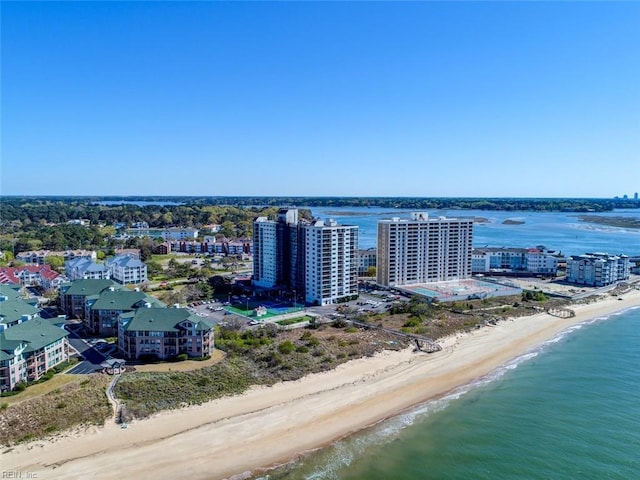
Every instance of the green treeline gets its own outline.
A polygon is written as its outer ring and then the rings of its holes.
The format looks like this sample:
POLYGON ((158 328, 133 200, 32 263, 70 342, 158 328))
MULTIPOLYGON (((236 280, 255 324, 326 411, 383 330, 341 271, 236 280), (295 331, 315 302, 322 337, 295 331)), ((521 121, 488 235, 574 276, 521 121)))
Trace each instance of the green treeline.
MULTIPOLYGON (((518 211, 557 211, 591 213, 604 212, 619 208, 640 208, 640 201, 629 199, 585 199, 483 198, 331 197, 59 197, 0 196, 0 250, 16 252, 41 248, 54 250, 111 247, 109 239, 115 232, 113 225, 117 222, 128 226, 135 222, 147 222, 150 228, 185 227, 200 228, 209 224, 221 224, 220 234, 229 238, 251 237, 253 221, 257 216, 269 216, 273 218, 280 207, 368 207, 416 210, 460 209, 518 211), (67 224, 69 220, 86 219, 92 223, 89 227, 67 224), (139 202, 143 204, 115 204, 120 201, 139 202)), ((300 213, 303 218, 311 218, 311 211, 302 209, 300 213)), ((133 247, 140 240, 130 240, 133 247)))
MULTIPOLYGON (((78 249, 90 249, 112 251, 115 246, 139 247, 150 240, 131 238, 124 243, 112 241, 112 237, 116 232, 114 224, 119 223, 129 226, 135 222, 147 222, 150 228, 184 227, 202 229, 205 225, 216 224, 221 226, 220 235, 232 239, 252 236, 253 220, 260 215, 275 218, 277 207, 262 206, 210 205, 201 204, 143 205, 124 204, 118 205, 101 205, 91 198, 37 197, 2 197, 0 204, 0 251, 17 252, 41 249, 55 250, 78 249), (90 226, 66 223, 78 219, 90 220, 90 226)), ((302 218, 311 218, 309 210, 300 210, 302 218)))

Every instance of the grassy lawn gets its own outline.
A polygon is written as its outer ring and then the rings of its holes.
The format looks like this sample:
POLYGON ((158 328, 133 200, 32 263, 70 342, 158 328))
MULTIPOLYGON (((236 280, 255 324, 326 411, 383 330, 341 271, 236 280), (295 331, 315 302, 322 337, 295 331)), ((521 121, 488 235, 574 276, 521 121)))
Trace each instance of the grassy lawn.
POLYGON ((64 385, 69 384, 74 382, 78 383, 84 378, 78 375, 62 374, 55 375, 49 380, 45 382, 32 385, 23 391, 15 395, 0 398, 0 403, 6 403, 10 406, 15 405, 24 401, 39 397, 57 389, 64 385))
POLYGON ((305 316, 288 319, 278 321, 274 322, 279 325, 284 326, 310 321, 313 317, 307 315, 305 316))
POLYGON ((166 267, 170 259, 175 258, 177 258, 177 255, 173 254, 168 254, 166 255, 153 255, 151 256, 151 260, 157 262, 166 267))
POLYGON ((211 366, 221 361, 225 357, 225 353, 219 350, 215 350, 210 359, 201 361, 192 360, 188 360, 180 362, 168 362, 140 365, 133 365, 136 372, 182 372, 196 370, 202 368, 211 366))

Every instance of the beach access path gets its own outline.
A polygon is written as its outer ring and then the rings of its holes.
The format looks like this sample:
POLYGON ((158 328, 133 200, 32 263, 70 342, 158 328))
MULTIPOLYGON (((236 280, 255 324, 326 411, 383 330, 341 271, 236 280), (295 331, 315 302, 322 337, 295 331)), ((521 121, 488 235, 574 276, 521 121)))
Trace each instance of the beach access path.
POLYGON ((538 346, 573 325, 640 305, 640 291, 635 289, 617 298, 611 296, 594 303, 571 306, 577 316, 570 318, 559 318, 544 313, 503 321, 498 324, 444 339, 442 351, 433 354, 413 353, 411 348, 400 352, 385 351, 373 357, 350 361, 329 372, 311 375, 296 381, 280 383, 270 387, 257 387, 240 396, 223 398, 201 405, 160 413, 149 419, 133 422, 125 430, 110 422, 104 427, 91 427, 54 438, 2 449, 2 470, 19 472, 43 479, 95 478, 102 479, 119 479, 123 477, 165 479, 185 478, 194 479, 242 478, 293 459, 299 455, 322 446, 451 391, 491 372, 498 367, 538 346))

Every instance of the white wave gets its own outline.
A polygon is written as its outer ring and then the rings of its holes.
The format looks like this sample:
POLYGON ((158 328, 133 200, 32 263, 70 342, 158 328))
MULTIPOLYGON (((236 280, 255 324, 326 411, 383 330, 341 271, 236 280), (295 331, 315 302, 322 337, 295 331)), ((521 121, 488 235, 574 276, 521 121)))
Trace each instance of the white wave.
MULTIPOLYGON (((339 473, 343 467, 348 467, 356 459, 361 457, 369 448, 387 444, 398 438, 402 431, 411 426, 417 421, 445 409, 452 403, 462 398, 470 392, 488 385, 498 380, 506 374, 539 355, 550 346, 563 340, 570 334, 580 330, 585 326, 606 320, 629 311, 640 309, 639 305, 611 315, 592 319, 569 327, 535 348, 513 359, 489 373, 469 383, 458 387, 442 397, 431 400, 411 410, 387 420, 349 438, 335 443, 320 453, 312 461, 317 465, 312 467, 313 471, 304 475, 305 479, 313 480, 320 479, 325 480, 340 479, 339 473)), ((294 469, 305 464, 304 459, 285 466, 294 469)), ((267 475, 256 480, 268 480, 272 477, 267 475)))

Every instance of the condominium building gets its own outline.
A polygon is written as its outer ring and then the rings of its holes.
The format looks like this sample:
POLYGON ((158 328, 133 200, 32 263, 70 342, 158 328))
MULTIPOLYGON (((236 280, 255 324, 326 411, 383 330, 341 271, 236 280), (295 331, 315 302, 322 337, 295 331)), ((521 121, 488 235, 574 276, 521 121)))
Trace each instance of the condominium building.
POLYGON ((67 283, 62 285, 60 289, 60 305, 68 318, 88 319, 90 315, 89 299, 93 298, 97 299, 103 291, 110 289, 121 289, 125 288, 108 279, 82 279, 67 283))
POLYGON ((258 217, 254 223, 253 253, 254 271, 253 282, 255 286, 270 288, 278 286, 293 290, 302 295, 304 290, 304 235, 302 234, 305 224, 300 222, 298 216, 298 209, 280 209, 276 220, 270 220, 266 217, 258 217))
POLYGON ((546 275, 553 276, 557 273, 558 263, 560 257, 558 252, 548 250, 543 246, 539 246, 535 248, 509 248, 501 247, 497 248, 489 247, 473 249, 472 254, 472 273, 520 274, 541 275, 546 275))
POLYGON ((12 390, 20 383, 38 380, 50 369, 69 359, 69 348, 67 340, 68 332, 41 318, 36 318, 13 326, 0 332, 0 391, 7 391, 12 390))
POLYGON ((75 258, 66 262, 65 263, 65 274, 70 281, 81 279, 109 279, 111 275, 111 272, 105 264, 97 263, 87 258, 75 258))
POLYGON ((324 305, 337 302, 357 294, 358 244, 358 226, 341 226, 332 220, 311 222, 299 220, 297 209, 281 209, 276 220, 260 217, 254 222, 253 255, 254 267, 253 284, 259 287, 270 288, 279 287, 295 292, 296 298, 304 298, 306 302, 324 305))
POLYGON ((376 248, 370 248, 365 250, 359 250, 358 255, 358 272, 359 276, 364 276, 368 275, 369 269, 372 267, 376 267, 377 263, 377 252, 376 248))
POLYGON ((116 336, 118 328, 117 323, 119 315, 125 313, 133 311, 139 308, 146 308, 150 306, 161 308, 167 307, 164 303, 140 291, 129 290, 128 288, 120 288, 110 287, 96 295, 89 296, 86 301, 86 314, 84 322, 88 330, 95 334, 105 336, 116 336))
POLYGON ((16 259, 24 262, 28 264, 40 265, 44 265, 47 257, 62 257, 65 262, 68 261, 79 258, 85 258, 91 260, 96 260, 97 254, 95 251, 81 250, 49 251, 50 250, 41 250, 37 251, 33 251, 21 252, 16 255, 16 259))
POLYGON ((133 284, 140 284, 147 281, 147 266, 140 260, 131 255, 119 255, 109 260, 108 260, 106 264, 111 273, 111 279, 124 285, 133 284))
POLYGON ((40 309, 32 303, 28 303, 20 294, 19 290, 6 285, 0 285, 0 331, 15 326, 19 324, 36 318, 40 318, 40 309))
POLYGON ((411 213, 410 219, 392 218, 378 221, 377 282, 386 286, 395 286, 463 279, 471 277, 473 226, 473 218, 448 218, 444 217, 430 218, 426 212, 411 213))
POLYGON ((118 321, 118 344, 119 348, 127 358, 134 359, 148 358, 169 359, 180 354, 186 354, 190 357, 205 357, 211 355, 214 350, 214 325, 207 320, 199 317, 182 308, 155 308, 150 306, 130 312, 121 314, 118 321))
POLYGON ((321 305, 336 303, 357 295, 358 267, 358 227, 339 225, 331 219, 325 222, 320 220, 304 227, 305 249, 305 300, 309 303, 321 305))
POLYGON ((277 243, 277 222, 270 220, 266 217, 259 217, 254 221, 253 236, 254 251, 253 264, 253 282, 256 286, 269 288, 275 286, 278 280, 277 270, 278 264, 277 258, 278 254, 277 243))
POLYGON ((598 287, 612 284, 629 278, 630 269, 629 258, 625 255, 612 255, 605 253, 587 253, 583 255, 574 255, 567 259, 567 276, 566 280, 571 283, 598 287))

